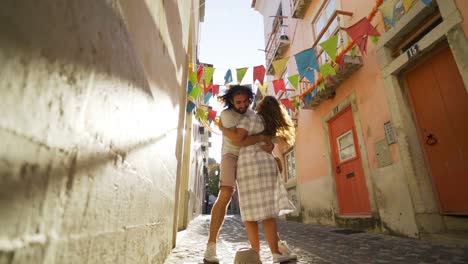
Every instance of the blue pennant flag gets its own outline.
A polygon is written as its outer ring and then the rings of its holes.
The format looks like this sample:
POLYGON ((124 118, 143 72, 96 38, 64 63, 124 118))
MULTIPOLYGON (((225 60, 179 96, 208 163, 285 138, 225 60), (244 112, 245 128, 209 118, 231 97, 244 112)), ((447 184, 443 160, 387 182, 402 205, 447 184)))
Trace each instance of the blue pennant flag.
POLYGON ((210 99, 212 97, 212 93, 210 92, 208 92, 204 97, 204 103, 207 103, 210 99))
POLYGON ((430 6, 430 4, 431 0, 422 0, 422 1, 426 6, 430 6))
POLYGON ((191 90, 192 92, 193 87, 192 83, 189 81, 188 80, 187 89, 187 94, 190 94, 191 90))
POLYGON ((306 71, 304 74, 304 75, 313 85, 315 82, 315 72, 312 70, 308 70, 310 71, 306 71))
POLYGON ((309 93, 308 93, 303 97, 305 104, 309 104, 312 98, 312 95, 310 91, 309 93))
POLYGON ((307 71, 311 68, 318 70, 319 70, 319 67, 316 56, 315 51, 313 48, 309 48, 295 55, 294 54, 295 58, 297 67, 299 74, 301 77, 305 76, 307 71))
POLYGON ((187 103, 187 110, 186 108, 187 113, 191 113, 194 109, 196 105, 193 103, 189 101, 187 103))
POLYGON ((232 73, 230 69, 226 72, 226 73, 224 77, 225 83, 224 83, 225 85, 232 82, 233 81, 232 77, 232 73))

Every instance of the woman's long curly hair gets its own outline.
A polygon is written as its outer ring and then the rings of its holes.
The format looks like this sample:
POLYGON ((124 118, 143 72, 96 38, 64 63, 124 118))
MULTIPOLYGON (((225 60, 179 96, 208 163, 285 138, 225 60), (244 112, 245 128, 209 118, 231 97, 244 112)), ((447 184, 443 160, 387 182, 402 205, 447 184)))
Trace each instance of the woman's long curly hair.
POLYGON ((290 117, 284 107, 279 103, 275 97, 271 96, 265 96, 261 102, 259 103, 259 107, 257 112, 263 119, 265 128, 263 133, 266 135, 279 137, 286 141, 286 143, 292 146, 295 140, 295 128, 293 123, 290 117))

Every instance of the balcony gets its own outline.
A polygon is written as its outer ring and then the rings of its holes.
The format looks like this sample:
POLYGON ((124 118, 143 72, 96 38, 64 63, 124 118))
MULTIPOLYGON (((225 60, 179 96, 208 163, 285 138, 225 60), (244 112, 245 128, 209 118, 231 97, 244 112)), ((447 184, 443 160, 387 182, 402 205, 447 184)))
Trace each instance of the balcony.
POLYGON ((313 0, 293 0, 289 3, 291 3, 292 17, 298 19, 303 19, 306 12, 312 1, 313 0))
POLYGON ((325 81, 325 87, 322 91, 318 91, 318 87, 315 87, 312 93, 312 98, 309 104, 304 105, 303 109, 315 109, 325 100, 335 97, 336 89, 343 83, 355 72, 363 65, 361 56, 357 56, 353 57, 349 55, 344 55, 343 58, 344 63, 343 66, 335 65, 336 75, 328 77, 325 81))
MULTIPOLYGON (((333 98, 335 95, 337 88, 343 83, 355 72, 363 65, 361 56, 353 56, 347 53, 342 57, 343 61, 343 65, 332 64, 337 75, 329 76, 323 80, 325 89, 319 91, 318 87, 315 87, 312 92, 312 98, 309 104, 304 105, 304 109, 315 109, 325 100, 333 98)), ((312 47, 317 51, 317 56, 320 65, 332 61, 323 50, 319 49, 319 43, 323 42, 325 39, 326 32, 332 32, 332 34, 328 36, 338 35, 340 40, 337 49, 337 53, 344 52, 347 50, 344 46, 345 43, 344 38, 345 34, 342 34, 338 26, 336 30, 328 30, 331 24, 339 25, 339 15, 353 16, 353 13, 339 10, 335 10, 327 22, 325 26, 318 35, 312 47)), ((318 76, 316 73, 316 80, 318 76)))
POLYGON ((272 62, 280 58, 290 44, 289 37, 285 34, 284 27, 287 27, 281 23, 282 19, 286 17, 282 16, 277 16, 273 25, 273 29, 268 39, 265 51, 266 53, 266 64, 267 74, 272 75, 274 74, 274 70, 272 66, 272 62))

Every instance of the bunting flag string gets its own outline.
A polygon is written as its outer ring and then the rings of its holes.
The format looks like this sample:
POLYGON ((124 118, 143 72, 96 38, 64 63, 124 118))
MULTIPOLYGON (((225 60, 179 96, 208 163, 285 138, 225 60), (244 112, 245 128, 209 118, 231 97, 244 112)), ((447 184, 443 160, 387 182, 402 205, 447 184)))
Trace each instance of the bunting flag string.
MULTIPOLYGON (((380 34, 371 23, 377 12, 380 12, 388 24, 394 24, 397 13, 395 9, 395 0, 376 0, 374 6, 368 16, 363 18, 356 23, 347 28, 341 28, 347 33, 351 40, 337 53, 339 38, 337 34, 318 44, 330 58, 332 62, 323 64, 319 66, 315 50, 311 48, 302 51, 294 55, 297 68, 298 74, 286 77, 290 84, 297 90, 299 81, 303 78, 308 79, 311 83, 308 89, 297 95, 298 100, 289 98, 285 99, 281 99, 287 108, 292 109, 299 107, 302 101, 309 104, 314 94, 325 89, 325 79, 336 74, 335 65, 344 65, 344 55, 351 51, 351 57, 356 56, 356 46, 364 56, 367 51, 367 43, 369 39, 375 44, 377 44, 380 34), (315 77, 316 71, 320 73, 316 79, 315 77)), ((187 93, 188 97, 187 106, 187 111, 190 112, 196 111, 197 118, 207 120, 208 113, 214 114, 197 106, 197 102, 206 102, 213 96, 219 94, 219 84, 213 84, 212 80, 216 68, 199 65, 195 73, 191 62, 189 65, 189 81, 187 85, 187 93)), ((286 91, 285 79, 281 78, 291 57, 273 60, 272 65, 277 79, 272 81, 274 90, 277 95, 281 91, 286 91)), ((266 70, 264 65, 253 66, 253 81, 257 86, 259 91, 264 95, 266 95, 269 82, 264 82, 266 70)), ((237 82, 241 83, 249 67, 237 68, 237 82)), ((402 8, 406 13, 412 6, 415 0, 401 0, 402 4, 402 8)), ((224 85, 233 82, 232 72, 229 68, 224 77, 224 85)), ((421 0, 427 6, 431 5, 431 0, 421 0)))

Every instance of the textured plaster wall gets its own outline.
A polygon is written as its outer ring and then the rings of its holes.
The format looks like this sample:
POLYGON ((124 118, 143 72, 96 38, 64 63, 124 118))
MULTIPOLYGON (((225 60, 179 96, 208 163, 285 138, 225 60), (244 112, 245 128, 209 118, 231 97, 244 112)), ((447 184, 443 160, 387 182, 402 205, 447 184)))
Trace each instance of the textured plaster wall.
POLYGON ((171 250, 177 177, 181 166, 182 134, 184 120, 186 61, 189 25, 190 1, 106 1, 102 0, 60 1, 44 1, 9 0, 0 2, 0 209, 0 263, 161 263, 171 250))

